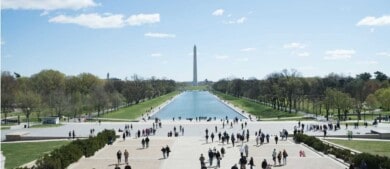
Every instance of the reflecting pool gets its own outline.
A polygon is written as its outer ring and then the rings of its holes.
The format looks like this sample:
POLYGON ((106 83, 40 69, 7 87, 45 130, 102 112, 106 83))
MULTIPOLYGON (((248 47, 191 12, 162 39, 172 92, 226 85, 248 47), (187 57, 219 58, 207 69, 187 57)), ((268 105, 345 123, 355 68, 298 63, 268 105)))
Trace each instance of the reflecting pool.
POLYGON ((152 118, 157 117, 161 119, 170 119, 174 118, 177 119, 180 117, 183 119, 193 118, 194 120, 196 117, 209 118, 215 118, 219 119, 228 117, 230 119, 236 118, 240 119, 244 119, 246 118, 225 104, 220 101, 216 96, 212 94, 207 91, 187 91, 182 93, 178 96, 170 103, 156 113, 152 118))

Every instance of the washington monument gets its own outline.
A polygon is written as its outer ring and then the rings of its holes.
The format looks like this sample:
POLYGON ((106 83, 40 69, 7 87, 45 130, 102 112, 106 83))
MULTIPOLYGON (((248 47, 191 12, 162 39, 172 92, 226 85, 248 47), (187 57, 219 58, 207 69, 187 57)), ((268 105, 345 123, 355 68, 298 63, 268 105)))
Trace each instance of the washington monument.
POLYGON ((193 86, 197 86, 198 85, 197 78, 197 60, 196 49, 196 45, 194 45, 193 54, 193 86))

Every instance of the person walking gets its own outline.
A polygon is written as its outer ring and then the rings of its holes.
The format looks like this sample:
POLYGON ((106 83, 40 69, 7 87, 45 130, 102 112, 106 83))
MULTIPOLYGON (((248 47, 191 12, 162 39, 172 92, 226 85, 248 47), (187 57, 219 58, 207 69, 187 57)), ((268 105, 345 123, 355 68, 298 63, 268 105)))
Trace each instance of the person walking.
POLYGON ((222 158, 223 156, 224 158, 225 151, 224 147, 222 147, 220 151, 221 151, 222 158))
POLYGON ((131 169, 131 166, 127 163, 125 167, 123 168, 126 169, 131 169))
POLYGON ((161 147, 163 148, 161 150, 163 154, 163 157, 165 160, 166 156, 166 151, 165 147, 161 147))
POLYGON ((209 162, 209 166, 211 166, 213 161, 213 157, 214 155, 211 149, 211 147, 208 152, 209 162))
POLYGON ((126 148, 124 152, 125 163, 129 163, 128 162, 129 153, 126 148))
POLYGON ((237 164, 235 164, 230 168, 233 169, 238 169, 237 164))
POLYGON ((116 155, 117 155, 118 164, 120 164, 122 155, 122 153, 119 149, 116 155))
POLYGON ((283 151, 283 164, 286 165, 287 163, 287 157, 288 155, 285 149, 283 151))
POLYGON ((220 168, 220 165, 221 155, 219 151, 218 150, 215 154, 215 155, 217 162, 217 168, 220 168))
POLYGON ((240 169, 246 169, 247 160, 245 156, 241 156, 240 160, 239 161, 240 165, 240 169))
POLYGON ((206 139, 206 143, 208 143, 208 141, 209 135, 207 133, 205 137, 206 139))
POLYGON ((277 153, 275 148, 272 153, 272 157, 274 164, 275 167, 276 165, 276 159, 277 153))
POLYGON ((240 155, 241 157, 244 156, 245 150, 244 146, 241 146, 240 151, 240 155))
POLYGON ((266 159, 264 159, 261 166, 262 166, 262 169, 266 169, 268 165, 266 159))
POLYGON ((280 150, 277 156, 278 161, 279 165, 280 166, 281 166, 282 152, 280 150))
POLYGON ((145 140, 146 148, 150 147, 149 146, 149 141, 150 141, 148 137, 146 137, 145 140))
POLYGON ((125 141, 126 136, 124 131, 122 135, 123 141, 125 141))
POLYGON ((245 144, 244 148, 245 152, 245 156, 248 157, 249 152, 249 148, 247 144, 245 144))
POLYGON ((249 163, 250 169, 253 169, 253 166, 255 166, 254 161, 252 156, 249 161, 249 163))
POLYGON ((214 133, 211 133, 211 139, 213 143, 214 137, 214 133))
POLYGON ((204 160, 205 162, 205 156, 204 158, 203 154, 201 154, 199 159, 200 161, 201 166, 204 166, 205 164, 204 160))
POLYGON ((141 142, 143 150, 145 147, 145 139, 142 139, 141 142))
POLYGON ((275 138, 275 142, 277 145, 278 141, 278 136, 276 134, 275 136, 274 140, 275 138))
POLYGON ((167 144, 165 150, 166 148, 166 152, 167 158, 169 158, 169 154, 171 151, 168 145, 167 144))

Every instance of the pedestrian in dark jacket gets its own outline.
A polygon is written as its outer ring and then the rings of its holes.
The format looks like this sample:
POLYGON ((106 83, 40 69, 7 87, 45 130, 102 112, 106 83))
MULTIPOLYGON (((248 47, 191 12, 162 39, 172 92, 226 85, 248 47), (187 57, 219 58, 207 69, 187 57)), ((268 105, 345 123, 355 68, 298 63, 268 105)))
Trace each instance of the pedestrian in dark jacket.
POLYGON ((262 166, 262 169, 266 169, 267 165, 268 165, 266 159, 264 159, 261 166, 262 166))
POLYGON ((253 168, 254 165, 255 167, 253 157, 251 157, 249 162, 250 168, 250 169, 254 169, 253 168))

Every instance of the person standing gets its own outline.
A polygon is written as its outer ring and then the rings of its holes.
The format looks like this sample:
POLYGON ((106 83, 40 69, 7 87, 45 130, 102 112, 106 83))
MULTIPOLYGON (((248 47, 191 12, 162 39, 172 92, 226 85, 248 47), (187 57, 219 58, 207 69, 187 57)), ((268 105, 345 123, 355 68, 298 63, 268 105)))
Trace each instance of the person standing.
POLYGON ((118 149, 117 156, 118 164, 120 164, 121 160, 122 152, 119 150, 118 149))
POLYGON ((124 152, 125 163, 127 164, 128 162, 129 153, 126 148, 124 152))
POLYGON ((75 131, 73 129, 72 134, 72 138, 75 139, 75 131))
POLYGON ((123 141, 125 141, 126 136, 124 131, 122 135, 123 141))
POLYGON ((251 157, 249 161, 250 169, 254 169, 253 168, 254 165, 255 167, 253 157, 251 157))
POLYGON ((272 158, 274 163, 274 166, 276 166, 276 158, 277 154, 276 149, 274 149, 272 154, 272 158))
POLYGON ((211 133, 211 137, 212 143, 214 138, 214 133, 211 133))
POLYGON ((287 157, 288 155, 285 149, 283 151, 283 164, 286 165, 287 163, 287 157))
POLYGON ((208 141, 209 135, 207 133, 205 137, 206 139, 206 143, 208 143, 208 141))

